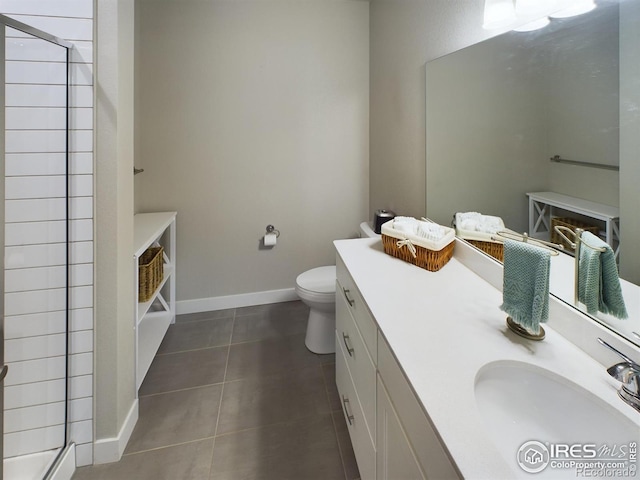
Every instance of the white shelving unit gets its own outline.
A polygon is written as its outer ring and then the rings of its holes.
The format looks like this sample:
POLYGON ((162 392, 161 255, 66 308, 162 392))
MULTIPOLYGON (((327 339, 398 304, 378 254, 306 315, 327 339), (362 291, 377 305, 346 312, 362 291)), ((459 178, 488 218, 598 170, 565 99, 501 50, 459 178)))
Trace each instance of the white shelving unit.
POLYGON ((548 235, 551 231, 551 219, 556 213, 554 209, 558 209, 571 212, 600 221, 604 227, 604 239, 613 249, 617 258, 619 252, 620 238, 620 227, 619 208, 552 192, 534 192, 526 194, 529 198, 529 233, 531 237, 549 240, 548 235))
POLYGON ((175 323, 175 273, 176 239, 176 212, 159 212, 153 213, 138 214, 134 216, 134 263, 136 295, 135 318, 136 352, 136 391, 140 388, 145 376, 170 324, 175 323), (138 259, 144 253, 146 249, 153 246, 162 246, 164 250, 164 276, 160 285, 150 300, 143 302, 138 302, 138 259))

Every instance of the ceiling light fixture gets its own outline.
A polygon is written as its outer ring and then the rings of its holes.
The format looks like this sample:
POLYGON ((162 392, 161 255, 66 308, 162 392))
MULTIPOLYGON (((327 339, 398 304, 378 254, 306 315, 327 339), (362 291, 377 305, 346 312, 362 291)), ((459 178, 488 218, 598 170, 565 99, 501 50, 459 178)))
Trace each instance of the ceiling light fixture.
POLYGON ((516 14, 513 0, 485 0, 484 18, 483 29, 496 29, 508 27, 516 21, 516 14))
POLYGON ((574 0, 573 4, 556 12, 551 14, 550 17, 555 18, 566 18, 583 14, 588 12, 594 9, 596 5, 593 0, 574 0))
POLYGON ((521 32, 528 32, 537 30, 545 27, 549 25, 550 21, 549 17, 545 17, 541 18, 518 27, 513 29, 514 31, 521 32))

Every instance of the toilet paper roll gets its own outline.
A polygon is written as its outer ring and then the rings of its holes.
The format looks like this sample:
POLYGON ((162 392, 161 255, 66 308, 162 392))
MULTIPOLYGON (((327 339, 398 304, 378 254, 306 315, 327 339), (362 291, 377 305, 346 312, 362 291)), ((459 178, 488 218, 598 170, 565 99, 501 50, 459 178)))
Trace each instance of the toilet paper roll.
POLYGON ((264 237, 264 245, 267 246, 274 246, 276 245, 277 237, 276 233, 266 233, 264 237))

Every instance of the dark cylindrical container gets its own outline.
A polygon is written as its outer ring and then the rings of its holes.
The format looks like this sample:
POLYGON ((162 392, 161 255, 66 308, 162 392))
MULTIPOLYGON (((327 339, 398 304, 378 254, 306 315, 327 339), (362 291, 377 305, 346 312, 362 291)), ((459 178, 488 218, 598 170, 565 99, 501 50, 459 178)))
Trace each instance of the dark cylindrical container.
POLYGON ((396 216, 394 212, 388 210, 380 209, 375 212, 374 217, 373 224, 375 233, 380 234, 381 232, 381 226, 385 223, 391 220, 396 216))

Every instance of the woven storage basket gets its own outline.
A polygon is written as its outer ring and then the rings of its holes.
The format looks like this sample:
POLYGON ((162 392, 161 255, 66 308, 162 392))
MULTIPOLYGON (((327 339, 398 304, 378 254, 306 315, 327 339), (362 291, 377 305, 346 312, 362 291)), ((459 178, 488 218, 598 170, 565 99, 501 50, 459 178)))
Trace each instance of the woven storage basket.
POLYGON ((562 236, 555 231, 555 226, 562 226, 570 228, 573 232, 578 228, 592 233, 597 236, 599 235, 599 227, 592 225, 570 218, 553 217, 551 220, 551 242, 561 244, 569 251, 573 251, 570 245, 562 237, 562 236))
POLYGON ((382 225, 382 242, 385 253, 430 271, 434 272, 439 270, 452 258, 455 244, 453 229, 443 227, 451 233, 446 237, 451 239, 446 245, 439 250, 432 250, 420 245, 420 239, 411 239, 416 251, 416 256, 414 257, 407 246, 398 247, 397 242, 408 237, 401 233, 395 233, 392 226, 392 222, 388 222, 382 225))
POLYGON ((139 277, 139 291, 138 289, 139 302, 146 302, 151 298, 162 281, 164 274, 163 247, 150 247, 140 256, 138 261, 139 277))
POLYGON ((503 262, 504 258, 504 247, 502 243, 484 241, 474 240, 467 240, 467 241, 481 250, 498 260, 503 262))

